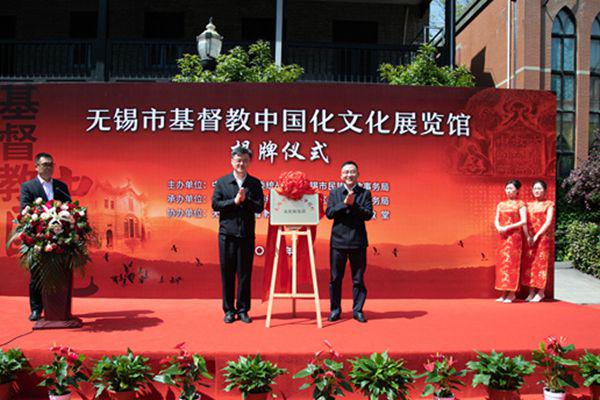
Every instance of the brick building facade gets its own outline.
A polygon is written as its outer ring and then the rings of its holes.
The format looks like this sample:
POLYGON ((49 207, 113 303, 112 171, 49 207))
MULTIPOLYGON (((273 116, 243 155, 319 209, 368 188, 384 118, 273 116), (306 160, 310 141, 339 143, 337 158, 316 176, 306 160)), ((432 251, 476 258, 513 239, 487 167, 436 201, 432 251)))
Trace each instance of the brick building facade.
POLYGON ((464 64, 475 74, 478 85, 505 88, 551 90, 557 95, 557 167, 559 176, 566 176, 571 168, 587 158, 593 136, 600 125, 600 0, 477 0, 457 22, 456 55, 456 64, 464 64))

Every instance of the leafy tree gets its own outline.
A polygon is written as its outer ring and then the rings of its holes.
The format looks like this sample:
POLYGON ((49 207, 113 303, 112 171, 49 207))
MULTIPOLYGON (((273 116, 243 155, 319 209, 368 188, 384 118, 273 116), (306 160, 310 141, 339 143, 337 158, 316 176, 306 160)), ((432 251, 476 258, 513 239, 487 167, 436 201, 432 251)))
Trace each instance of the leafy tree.
POLYGON ((448 66, 440 67, 436 64, 435 57, 437 52, 436 48, 432 45, 425 43, 421 45, 415 58, 410 64, 394 66, 388 63, 380 64, 379 71, 381 79, 393 85, 412 85, 435 86, 471 87, 475 86, 474 77, 464 65, 452 70, 448 66))
POLYGON ((216 67, 214 71, 204 70, 198 55, 186 54, 176 61, 181 72, 173 78, 173 82, 213 82, 217 83, 228 82, 256 82, 287 83, 297 81, 305 70, 297 64, 278 66, 273 61, 269 42, 263 41, 258 41, 250 45, 247 53, 241 46, 236 46, 227 53, 219 56, 216 60, 216 67))

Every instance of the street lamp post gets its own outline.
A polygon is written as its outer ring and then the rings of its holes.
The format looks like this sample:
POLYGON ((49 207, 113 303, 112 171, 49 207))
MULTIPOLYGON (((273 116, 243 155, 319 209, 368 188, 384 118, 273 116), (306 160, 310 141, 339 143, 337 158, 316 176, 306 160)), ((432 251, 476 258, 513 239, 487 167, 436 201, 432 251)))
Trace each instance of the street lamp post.
POLYGON ((212 18, 211 16, 204 32, 197 36, 197 48, 201 63, 203 68, 207 70, 214 70, 216 66, 216 58, 220 55, 223 37, 215 30, 216 26, 212 22, 212 18))

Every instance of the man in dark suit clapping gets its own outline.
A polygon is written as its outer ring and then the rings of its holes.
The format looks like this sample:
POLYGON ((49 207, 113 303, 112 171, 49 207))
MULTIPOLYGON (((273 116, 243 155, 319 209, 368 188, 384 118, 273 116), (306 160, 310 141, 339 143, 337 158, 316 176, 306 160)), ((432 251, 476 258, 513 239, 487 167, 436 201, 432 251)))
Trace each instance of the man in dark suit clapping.
POLYGON ((255 247, 255 213, 263 212, 264 204, 264 197, 260 180, 249 175, 247 169, 253 156, 249 149, 239 146, 232 150, 231 161, 233 172, 222 177, 217 180, 212 198, 212 209, 219 212, 219 250, 222 286, 222 297, 223 311, 225 312, 224 323, 233 323, 236 315, 243 323, 251 323, 249 315, 251 295, 251 280, 252 266, 255 247), (235 278, 237 273, 238 280, 236 302, 234 305, 235 278))
MULTIPOLYGON (((20 195, 20 206, 21 210, 30 205, 38 198, 42 199, 44 203, 50 200, 71 201, 68 186, 63 182, 52 178, 54 170, 54 161, 51 155, 47 153, 39 153, 34 157, 35 168, 38 174, 34 179, 25 182, 21 184, 20 195)), ((38 273, 32 271, 29 287, 29 294, 31 314, 29 318, 32 322, 40 319, 43 307, 41 290, 39 286, 39 278, 38 273)))
POLYGON ((358 186, 359 173, 357 164, 351 160, 342 164, 341 173, 342 186, 334 190, 330 191, 327 204, 326 217, 334 220, 332 228, 330 242, 330 282, 329 286, 330 298, 330 310, 329 321, 335 321, 339 319, 341 314, 341 289, 346 264, 349 259, 352 274, 353 290, 353 318, 362 323, 366 322, 363 310, 367 292, 364 282, 364 277, 368 242, 365 221, 370 220, 373 216, 372 197, 370 191, 358 186))

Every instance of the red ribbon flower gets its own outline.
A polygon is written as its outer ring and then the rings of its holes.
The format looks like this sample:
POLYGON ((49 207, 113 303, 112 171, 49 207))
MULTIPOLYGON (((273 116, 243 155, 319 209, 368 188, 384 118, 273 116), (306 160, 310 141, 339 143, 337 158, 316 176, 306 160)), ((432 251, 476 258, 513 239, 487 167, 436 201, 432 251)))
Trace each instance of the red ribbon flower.
POLYGON ((306 194, 312 194, 316 193, 316 190, 310 186, 310 182, 307 178, 305 173, 300 171, 288 171, 282 173, 279 178, 276 190, 278 194, 286 197, 292 200, 298 200, 306 194))

